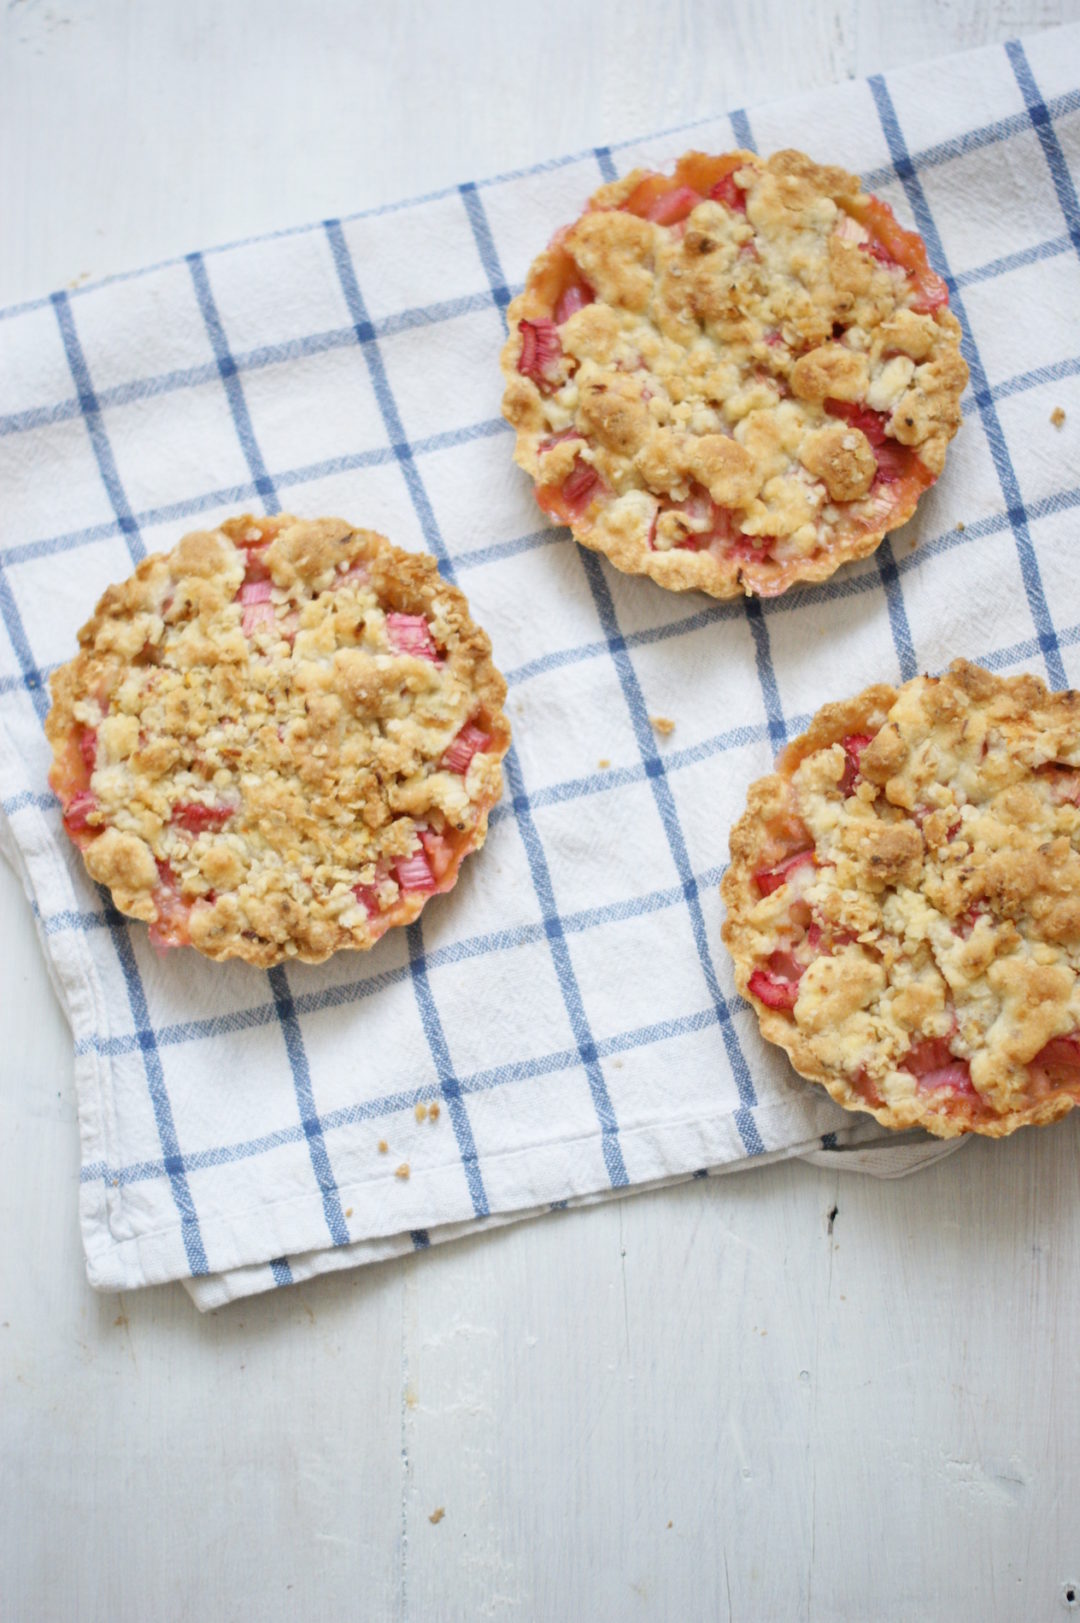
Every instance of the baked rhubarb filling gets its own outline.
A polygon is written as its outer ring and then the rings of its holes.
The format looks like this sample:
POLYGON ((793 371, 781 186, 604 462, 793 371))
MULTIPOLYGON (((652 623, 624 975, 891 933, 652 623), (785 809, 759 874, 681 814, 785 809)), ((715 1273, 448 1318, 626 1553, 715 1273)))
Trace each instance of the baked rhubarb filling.
POLYGON ((958 660, 942 678, 919 677, 896 689, 882 685, 819 712, 807 732, 784 750, 773 774, 750 787, 747 811, 731 833, 732 860, 721 887, 727 911, 723 934, 734 960, 737 986, 755 1009, 765 1038, 784 1047, 800 1074, 822 1083, 841 1105, 869 1111, 889 1127, 923 1126, 943 1137, 973 1131, 996 1137, 1064 1115, 1080 1098, 1080 693, 1051 693, 1031 675, 1005 679, 958 660))
POLYGON ((968 376, 944 283, 929 265, 923 240, 901 226, 886 203, 863 192, 856 177, 788 151, 766 160, 740 151, 719 156, 687 153, 669 175, 636 172, 597 191, 578 222, 560 231, 531 267, 524 292, 509 306, 503 411, 517 432, 516 460, 534 478, 540 508, 627 572, 645 573, 674 590, 696 587, 720 597, 778 594, 799 581, 824 579, 844 561, 864 555, 913 514, 918 498, 937 478, 960 419, 959 400, 968 376))
POLYGON ((501 709, 506 685, 491 663, 489 638, 471 622, 463 595, 440 578, 433 559, 399 551, 383 538, 336 520, 244 517, 184 537, 170 553, 147 558, 128 581, 107 591, 80 636, 80 654, 56 674, 46 730, 54 755, 50 781, 61 802, 64 824, 93 878, 108 888, 118 909, 147 923, 157 946, 191 945, 213 958, 239 957, 264 967, 292 956, 317 963, 341 947, 370 947, 388 928, 414 920, 429 896, 453 888, 463 857, 483 843, 511 732, 501 709))

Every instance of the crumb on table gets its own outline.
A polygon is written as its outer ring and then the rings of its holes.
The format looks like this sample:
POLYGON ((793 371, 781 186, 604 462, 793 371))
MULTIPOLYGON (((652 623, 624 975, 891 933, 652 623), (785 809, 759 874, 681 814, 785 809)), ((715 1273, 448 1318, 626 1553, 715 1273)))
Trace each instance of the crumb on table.
POLYGON ((611 764, 610 759, 605 757, 598 760, 598 769, 605 770, 609 768, 611 764))
POLYGON ((428 1108, 428 1119, 432 1124, 440 1117, 440 1106, 436 1100, 428 1108))
POLYGON ((378 1152, 385 1155, 388 1151, 388 1142, 384 1139, 380 1139, 378 1142, 378 1152))
POLYGON ((957 532, 962 533, 964 532, 966 527, 963 521, 957 521, 955 528, 957 532))
POLYGON ((1059 405, 1054 408, 1050 416, 1050 421, 1055 428, 1060 429, 1064 424, 1066 420, 1066 414, 1063 408, 1059 405))
POLYGON ((668 736, 674 731, 675 725, 674 720, 664 716, 651 716, 649 719, 654 730, 659 734, 663 736, 668 736))
POLYGON ((345 1208, 344 1214, 345 1218, 350 1218, 353 1214, 353 1207, 345 1208))
POLYGON ((417 1102, 415 1106, 415 1117, 418 1123, 424 1121, 428 1114, 428 1108, 426 1104, 422 1102, 417 1102))
POLYGON ((409 1163, 403 1161, 395 1170, 395 1177, 403 1181, 408 1179, 410 1175, 410 1168, 409 1163))
POLYGON ((438 1524, 443 1518, 445 1514, 444 1507, 439 1506, 429 1516, 429 1521, 433 1524, 438 1524))

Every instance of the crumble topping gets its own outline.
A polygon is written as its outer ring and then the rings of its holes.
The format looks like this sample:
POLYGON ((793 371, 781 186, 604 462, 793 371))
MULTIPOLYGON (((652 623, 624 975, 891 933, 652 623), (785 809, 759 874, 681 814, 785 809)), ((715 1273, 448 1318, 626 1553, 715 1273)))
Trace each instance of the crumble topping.
POLYGON ((719 597, 778 594, 800 580, 822 580, 846 560, 865 555, 911 516, 919 496, 941 473, 968 375, 944 282, 930 269, 922 239, 901 227, 886 204, 862 192, 857 177, 786 150, 764 160, 749 152, 684 155, 671 177, 639 171, 597 190, 579 221, 559 232, 530 269, 525 291, 509 306, 503 413, 517 431, 516 460, 535 479, 538 504, 625 572, 644 573, 672 589, 699 588, 719 597))
POLYGON ((109 588, 79 635, 80 653, 54 675, 46 731, 55 756, 50 778, 91 878, 108 887, 119 910, 148 923, 156 945, 192 945, 212 958, 239 957, 266 967, 290 956, 317 963, 342 947, 369 948, 388 927, 415 919, 428 895, 452 888, 462 858, 483 842, 511 732, 501 709, 506 685, 491 663, 489 639, 470 621, 464 595, 440 578, 434 559, 394 549, 384 538, 336 519, 304 521, 285 515, 269 519, 244 516, 184 537, 171 552, 146 558, 126 582, 109 588))
POLYGON ((886 1127, 922 1126, 943 1137, 971 1131, 997 1136, 1059 1118, 1080 1101, 1080 693, 1050 693, 1035 676, 1001 678, 957 660, 942 678, 919 677, 896 689, 882 685, 819 712, 808 731, 781 754, 775 773, 750 787, 747 811, 731 833, 732 862, 721 887, 728 914, 722 934, 734 957, 738 989, 755 1007, 764 1037, 784 1047, 800 1074, 823 1083, 840 1105, 871 1112, 886 1127))

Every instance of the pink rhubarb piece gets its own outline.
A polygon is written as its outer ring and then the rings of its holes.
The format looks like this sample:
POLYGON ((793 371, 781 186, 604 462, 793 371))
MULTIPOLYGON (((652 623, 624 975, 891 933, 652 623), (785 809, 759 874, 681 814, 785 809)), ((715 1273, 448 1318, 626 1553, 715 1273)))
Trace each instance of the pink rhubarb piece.
POLYGON ((844 772, 839 785, 840 791, 845 797, 850 796, 859 781, 861 757, 864 750, 872 741, 872 735, 852 734, 844 738, 841 742, 846 756, 844 772))
POLYGON ((545 454, 557 444, 572 439, 583 439, 581 432, 575 428, 570 428, 540 441, 537 448, 539 456, 545 454))
POLYGON ((663 226, 669 226, 684 220, 702 199, 699 193, 686 186, 680 186, 657 197, 646 212, 646 219, 663 226))
POLYGON ((180 803, 174 806, 171 819, 172 823, 196 835, 206 831, 219 831, 232 816, 234 808, 227 806, 211 806, 196 802, 180 803))
POLYGON ((918 1092, 927 1093, 941 1090, 978 1097, 971 1081, 969 1062, 952 1055, 949 1038, 922 1038, 913 1043, 900 1066, 916 1077, 918 1092))
POLYGON ((191 909, 190 904, 180 895, 177 876, 168 861, 158 860, 159 883, 152 896, 158 911, 158 918, 149 925, 149 938, 153 946, 160 951, 188 943, 188 921, 191 909))
POLYGON ((80 790, 75 793, 68 802, 63 815, 65 824, 70 832, 84 831, 88 826, 88 817, 98 804, 97 797, 91 790, 80 790))
POLYGON ((392 612, 386 615, 386 626, 388 639, 395 652, 436 662, 439 656, 427 621, 423 616, 392 612))
MULTIPOLYGON (((276 617, 273 605, 267 600, 258 600, 243 604, 242 617, 242 629, 245 635, 251 637, 260 626, 274 626, 276 617)), ((256 590, 257 584, 249 588, 245 587, 242 591, 247 589, 256 590)))
POLYGON ((862 432, 875 451, 887 437, 886 432, 887 414, 879 412, 858 403, 844 401, 829 397, 824 400, 823 405, 827 414, 845 421, 862 432))
POLYGON ((573 283, 563 291, 556 304, 554 312, 555 325, 560 326, 572 315, 594 301, 593 290, 585 283, 573 283))
POLYGON ((442 766, 447 770, 465 775, 474 755, 488 749, 492 737, 469 721, 460 731, 442 757, 442 766))
POLYGON ((578 458, 572 471, 561 488, 561 494, 567 510, 574 517, 579 517, 585 512, 598 488, 602 488, 602 481, 596 469, 590 464, 578 458))
POLYGON ((435 880, 440 881, 452 864, 454 854, 452 844, 445 836, 427 828, 423 828, 418 831, 424 852, 435 880))
POLYGON ((757 969, 750 975, 748 986, 750 992, 769 1008, 780 1009, 792 1009, 797 1001, 798 993, 798 979, 788 980, 767 970, 757 969))
POLYGON ((733 173, 724 176, 711 188, 710 198, 721 202, 730 209, 745 214, 746 210, 746 193, 736 184, 733 173))
POLYGON ((378 917, 382 911, 377 888, 389 877, 390 870, 389 864, 381 858, 376 865, 374 879, 372 885, 358 884, 354 887, 354 894, 367 913, 370 920, 378 917))
POLYGON ((394 866, 395 876, 402 892, 433 892, 436 888, 436 881, 428 862, 427 853, 422 849, 409 857, 398 859, 394 866))
POLYGON ((548 393, 559 381, 558 366, 563 354, 557 328, 553 320, 547 319, 529 320, 523 319, 519 326, 522 342, 521 352, 518 362, 518 372, 531 378, 543 392, 548 393))
MULTIPOLYGON (((696 486, 688 498, 678 503, 664 502, 658 510, 680 512, 689 520, 704 527, 688 534, 676 545, 679 549, 692 551, 719 550, 750 559, 759 558, 767 551, 767 542, 761 540, 756 547, 751 538, 744 537, 735 524, 731 511, 716 504, 704 488, 696 486)), ((654 545, 656 515, 649 536, 650 546, 654 545)))
POLYGON ((768 896, 788 881, 792 874, 797 868, 806 863, 816 864, 814 848, 808 848, 797 852, 772 868, 755 873, 753 877, 761 896, 768 896))
POLYGON ((919 1075, 917 1079, 917 1088, 919 1092, 926 1093, 944 1090, 954 1094, 977 1098, 978 1096, 971 1080, 968 1061, 954 1060, 951 1064, 919 1075))

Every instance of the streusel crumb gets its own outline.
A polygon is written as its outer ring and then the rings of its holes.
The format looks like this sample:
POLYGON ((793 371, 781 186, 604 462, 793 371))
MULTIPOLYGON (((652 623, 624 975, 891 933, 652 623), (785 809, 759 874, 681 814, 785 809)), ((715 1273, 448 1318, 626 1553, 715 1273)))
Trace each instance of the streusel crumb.
POLYGON ((529 270, 524 292, 509 305, 503 413, 517 432, 515 458, 534 480, 539 505, 625 572, 646 574, 670 589, 699 588, 717 597, 778 594, 800 581, 821 581, 847 560, 864 556, 913 514, 919 496, 942 472, 948 443, 957 431, 967 373, 945 284, 930 267, 922 239, 901 227, 887 204, 863 192, 856 176, 785 150, 765 160, 749 152, 684 155, 670 176, 637 171, 596 191, 581 218, 558 234, 529 270))
POLYGON ((50 780, 91 877, 108 888, 119 911, 146 922, 157 945, 191 945, 213 959, 237 957, 265 967, 290 957, 318 963, 340 948, 368 948, 390 927, 414 920, 430 894, 451 889, 463 857, 483 843, 511 733, 502 709, 506 686, 491 662, 489 639, 471 622, 464 596, 440 577, 433 559, 394 548, 384 538, 335 518, 306 521, 284 515, 268 519, 245 516, 182 538, 170 553, 147 557, 128 580, 108 589, 79 635, 80 653, 54 675, 46 732, 55 755, 50 780))
POLYGON ((819 711, 808 731, 782 753, 775 772, 750 787, 747 811, 731 833, 732 860, 721 887, 728 914, 722 933, 735 961, 736 985, 756 1010, 764 1037, 786 1049, 797 1072, 822 1084, 846 1108, 868 1111, 889 1128, 922 1126, 943 1137, 972 1131, 996 1137, 1059 1118, 1080 1101, 1080 693, 1051 693, 1032 675, 1005 679, 958 660, 943 677, 916 677, 898 689, 883 685, 819 711))

